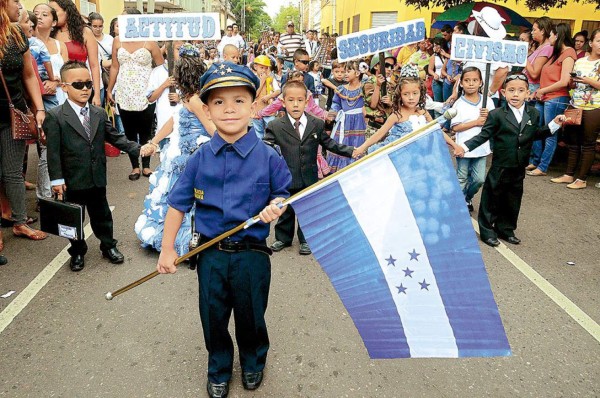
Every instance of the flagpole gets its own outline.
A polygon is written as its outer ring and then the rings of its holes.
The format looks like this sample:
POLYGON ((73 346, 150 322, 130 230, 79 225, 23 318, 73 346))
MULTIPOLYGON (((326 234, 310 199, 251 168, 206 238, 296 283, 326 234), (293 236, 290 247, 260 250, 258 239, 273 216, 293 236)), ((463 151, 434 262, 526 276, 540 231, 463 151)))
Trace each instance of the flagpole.
MULTIPOLYGON (((444 114, 416 130, 378 149, 354 162, 333 174, 324 178, 318 182, 291 196, 282 202, 278 203, 278 207, 283 207, 291 204, 324 185, 328 184, 341 175, 383 152, 391 148, 406 142, 424 133, 437 124, 451 119, 455 117, 458 112, 454 109, 448 109, 444 114)), ((261 220, 258 215, 249 219, 232 229, 225 232, 176 259, 174 264, 177 266, 186 260, 243 229, 247 229, 261 220)), ((111 300, 115 297, 150 280, 159 275, 159 271, 155 271, 113 292, 108 292, 104 295, 107 300, 111 300)))

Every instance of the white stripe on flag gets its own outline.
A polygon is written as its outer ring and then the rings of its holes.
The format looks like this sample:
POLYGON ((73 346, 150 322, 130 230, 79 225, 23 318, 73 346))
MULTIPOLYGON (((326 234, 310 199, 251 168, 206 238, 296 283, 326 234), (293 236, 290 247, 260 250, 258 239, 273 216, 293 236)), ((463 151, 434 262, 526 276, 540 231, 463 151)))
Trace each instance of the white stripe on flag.
POLYGON ((417 224, 396 169, 387 155, 383 155, 368 166, 355 169, 353 173, 340 176, 339 183, 347 200, 366 236, 378 260, 387 281, 390 292, 400 316, 412 357, 458 357, 458 348, 436 282, 417 224), (418 253, 416 259, 409 254, 414 252, 418 253))

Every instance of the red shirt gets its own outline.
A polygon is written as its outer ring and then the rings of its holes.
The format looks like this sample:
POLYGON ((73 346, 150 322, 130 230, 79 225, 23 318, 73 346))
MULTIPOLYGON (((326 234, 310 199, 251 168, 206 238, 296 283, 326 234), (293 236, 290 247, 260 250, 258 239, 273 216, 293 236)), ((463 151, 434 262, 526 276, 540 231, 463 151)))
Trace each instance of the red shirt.
MULTIPOLYGON (((566 47, 554 62, 549 61, 542 67, 540 79, 540 88, 548 87, 557 82, 561 79, 562 64, 565 59, 571 57, 574 62, 577 58, 577 56, 574 49, 570 47, 566 47)), ((544 101, 555 98, 565 96, 569 96, 569 90, 567 85, 552 92, 547 93, 543 95, 542 100, 544 101)))

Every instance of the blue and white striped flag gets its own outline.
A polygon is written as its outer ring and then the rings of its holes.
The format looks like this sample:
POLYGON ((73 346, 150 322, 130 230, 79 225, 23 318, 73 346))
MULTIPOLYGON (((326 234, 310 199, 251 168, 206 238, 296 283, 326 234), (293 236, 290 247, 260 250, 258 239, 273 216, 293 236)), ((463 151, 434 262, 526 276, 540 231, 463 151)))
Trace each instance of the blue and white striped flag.
POLYGON ((477 241, 446 145, 439 129, 433 129, 390 148, 310 189, 292 202, 305 236, 316 258, 329 277, 358 329, 371 358, 507 356, 511 351, 490 286, 477 241))

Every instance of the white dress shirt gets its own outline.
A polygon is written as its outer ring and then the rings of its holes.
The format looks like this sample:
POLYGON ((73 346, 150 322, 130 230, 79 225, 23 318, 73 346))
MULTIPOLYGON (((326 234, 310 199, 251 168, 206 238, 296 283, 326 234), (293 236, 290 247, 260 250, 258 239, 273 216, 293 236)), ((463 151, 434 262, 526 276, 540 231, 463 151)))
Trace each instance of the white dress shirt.
MULTIPOLYGON (((304 135, 307 123, 307 118, 305 114, 304 113, 298 121, 300 122, 299 129, 300 137, 301 141, 304 135)), ((287 115, 292 125, 295 128, 296 119, 295 119, 288 114, 287 115)))

